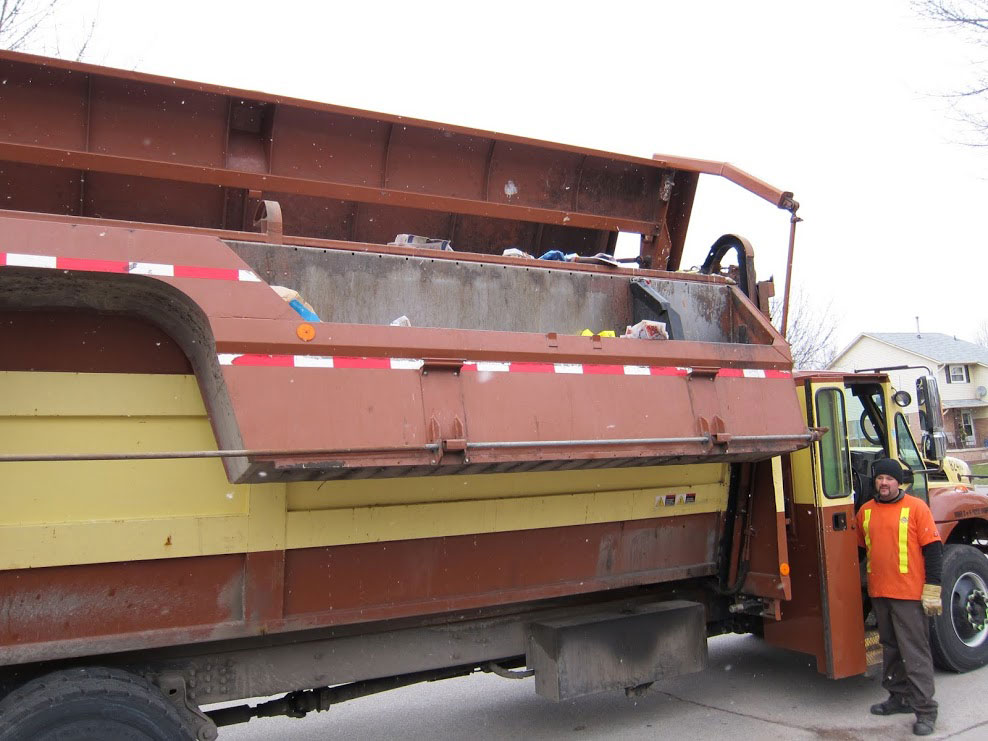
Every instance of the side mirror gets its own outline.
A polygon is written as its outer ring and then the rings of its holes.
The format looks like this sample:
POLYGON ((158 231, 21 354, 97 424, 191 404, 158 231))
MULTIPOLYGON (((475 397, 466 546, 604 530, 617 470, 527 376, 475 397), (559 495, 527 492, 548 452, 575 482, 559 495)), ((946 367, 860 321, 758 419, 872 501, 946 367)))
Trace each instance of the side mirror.
POLYGON ((917 402, 919 409, 919 417, 923 432, 922 439, 922 452, 925 459, 932 461, 942 461, 946 454, 947 444, 944 426, 939 389, 935 377, 931 375, 925 375, 918 378, 916 382, 917 402))

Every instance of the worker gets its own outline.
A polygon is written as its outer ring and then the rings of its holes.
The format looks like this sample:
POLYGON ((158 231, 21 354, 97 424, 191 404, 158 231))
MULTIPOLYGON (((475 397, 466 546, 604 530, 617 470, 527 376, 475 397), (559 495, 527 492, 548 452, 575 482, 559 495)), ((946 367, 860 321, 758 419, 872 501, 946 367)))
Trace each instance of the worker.
POLYGON ((883 686, 889 693, 889 699, 870 707, 871 713, 884 716, 899 713, 915 713, 914 734, 922 736, 933 734, 939 706, 934 699, 934 681, 928 617, 942 613, 941 582, 943 546, 933 517, 927 503, 903 491, 904 471, 897 461, 886 458, 876 462, 872 469, 876 497, 860 507, 857 516, 859 546, 866 550, 868 591, 877 620, 880 642, 883 648, 883 686))

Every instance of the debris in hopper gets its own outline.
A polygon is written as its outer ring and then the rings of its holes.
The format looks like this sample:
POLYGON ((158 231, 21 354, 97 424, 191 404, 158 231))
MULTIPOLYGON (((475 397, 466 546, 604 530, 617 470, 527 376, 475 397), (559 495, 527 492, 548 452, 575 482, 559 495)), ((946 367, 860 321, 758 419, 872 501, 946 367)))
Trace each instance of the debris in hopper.
POLYGON ((408 246, 431 249, 436 249, 446 251, 454 251, 450 240, 409 234, 397 234, 393 242, 388 245, 395 246, 408 246))
POLYGON ((311 305, 304 301, 296 290, 280 286, 270 286, 274 291, 296 311, 300 316, 308 321, 320 322, 321 320, 316 313, 311 305))
POLYGON ((616 332, 612 330, 604 330, 599 332, 595 332, 589 329, 585 329, 581 332, 581 336, 593 336, 608 337, 612 338, 616 337, 616 332))
POLYGON ((511 257, 519 257, 531 259, 534 259, 532 255, 516 247, 506 248, 502 253, 502 256, 511 257))
POLYGON ((409 319, 406 315, 403 315, 390 322, 390 326, 410 327, 411 323, 409 319))
POLYGON ((598 253, 588 256, 583 256, 576 253, 563 253, 561 250, 553 249, 542 254, 538 259, 542 260, 561 261, 580 263, 601 264, 613 267, 620 267, 620 262, 611 255, 604 253, 598 253))
POLYGON ((669 337, 665 323, 651 320, 642 320, 632 326, 628 326, 622 337, 636 339, 667 340, 669 337))
POLYGON ((565 260, 578 263, 586 263, 607 265, 611 267, 620 267, 620 264, 613 256, 606 253, 597 253, 590 256, 583 256, 576 254, 565 255, 565 260))

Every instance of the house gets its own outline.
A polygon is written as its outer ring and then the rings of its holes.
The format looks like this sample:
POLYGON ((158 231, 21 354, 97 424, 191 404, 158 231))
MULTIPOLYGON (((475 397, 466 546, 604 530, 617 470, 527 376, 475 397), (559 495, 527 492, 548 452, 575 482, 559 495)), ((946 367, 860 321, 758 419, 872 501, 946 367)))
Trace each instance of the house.
MULTIPOLYGON (((829 367, 836 370, 858 370, 904 366, 909 368, 887 371, 897 389, 907 390, 915 398, 915 379, 928 371, 936 376, 940 391, 949 448, 958 449, 988 447, 988 348, 941 333, 888 333, 870 332, 860 334, 834 358, 829 367)), ((919 431, 917 405, 915 399, 905 410, 914 434, 919 431)))

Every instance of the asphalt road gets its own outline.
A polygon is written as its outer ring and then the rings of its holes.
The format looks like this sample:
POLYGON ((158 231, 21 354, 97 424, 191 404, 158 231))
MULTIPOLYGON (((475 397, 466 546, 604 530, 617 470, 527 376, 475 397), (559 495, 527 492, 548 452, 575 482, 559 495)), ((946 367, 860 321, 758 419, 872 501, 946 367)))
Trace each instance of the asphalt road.
MULTIPOLYGON (((708 670, 659 683, 643 698, 629 699, 619 691, 556 704, 534 695, 534 679, 508 680, 485 674, 410 687, 346 703, 303 719, 261 719, 221 729, 220 741, 363 739, 393 739, 410 740, 535 738, 540 739, 639 739, 674 738, 678 741, 722 739, 861 741, 880 739, 911 739, 912 716, 875 717, 868 713, 869 705, 886 697, 876 678, 860 677, 832 682, 820 676, 807 657, 772 648, 750 636, 726 636, 711 640, 708 670)), ((988 667, 965 675, 937 673, 937 697, 941 706, 936 737, 973 741, 988 738, 988 667)))

